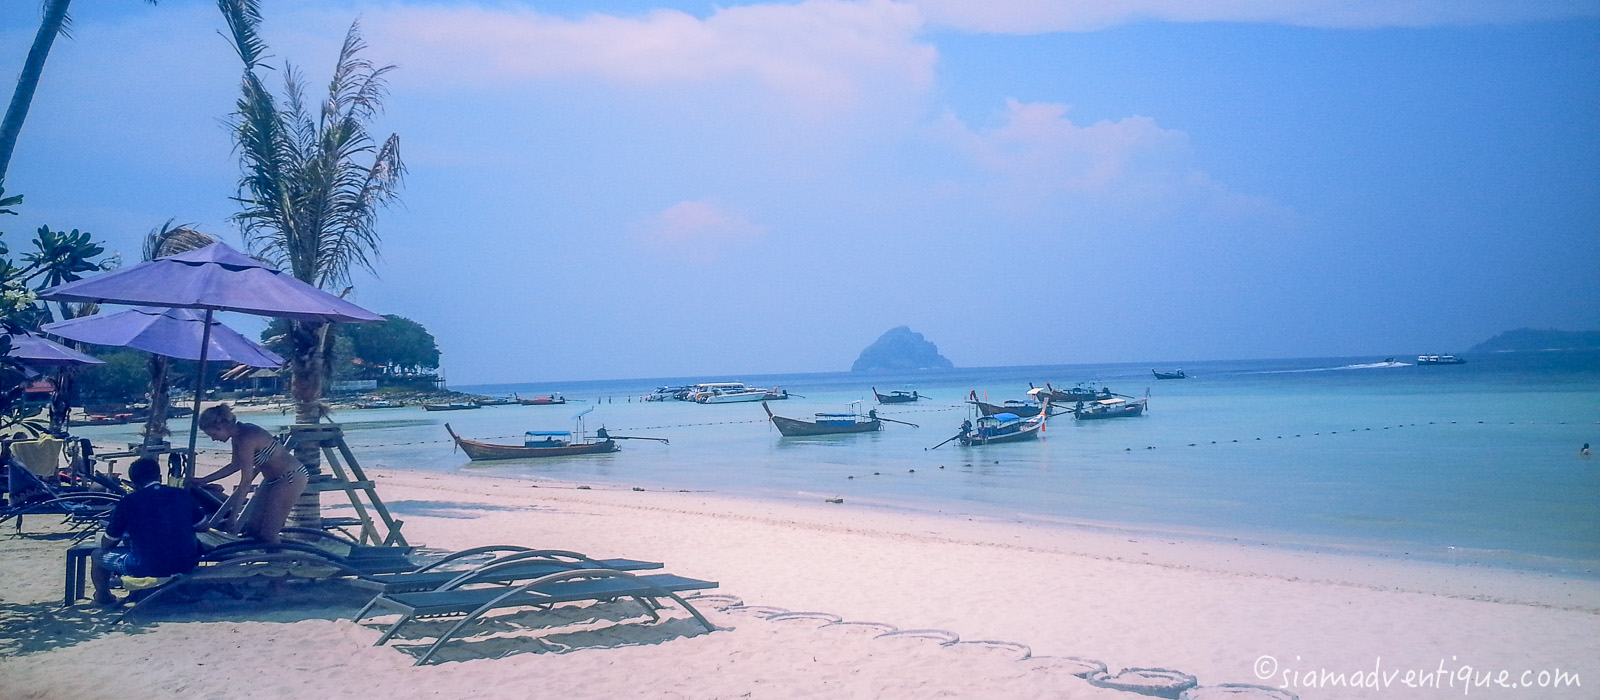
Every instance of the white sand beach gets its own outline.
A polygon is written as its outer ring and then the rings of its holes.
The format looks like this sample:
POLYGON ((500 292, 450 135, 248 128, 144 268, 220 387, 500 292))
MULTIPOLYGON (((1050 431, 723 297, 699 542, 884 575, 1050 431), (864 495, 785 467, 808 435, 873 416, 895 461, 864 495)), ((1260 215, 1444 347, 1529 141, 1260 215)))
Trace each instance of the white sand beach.
POLYGON ((1281 687, 1303 698, 1600 697, 1600 583, 1525 573, 1296 552, 1240 543, 1197 542, 1130 532, 906 514, 849 503, 796 504, 733 499, 713 494, 662 492, 386 470, 375 477, 412 543, 444 551, 505 542, 665 562, 667 572, 721 583, 699 607, 721 630, 704 634, 683 611, 670 608, 653 624, 630 602, 518 615, 446 647, 437 664, 413 668, 419 642, 405 639, 374 648, 382 626, 349 619, 366 597, 335 586, 249 595, 261 600, 161 607, 107 630, 112 614, 86 604, 60 610, 63 539, 46 536, 43 519, 29 523, 28 536, 0 532, 0 698, 251 697, 338 698, 567 697, 1136 698, 1141 696, 1093 686, 1075 675, 1089 658, 1111 668, 1166 668, 1194 675, 1202 687, 1244 683, 1281 687), (877 638, 888 628, 938 630, 973 644, 940 644, 938 635, 877 638), (1550 687, 1557 672, 1577 675, 1578 686, 1550 687), (829 614, 765 619, 782 610, 829 614), (833 619, 885 625, 824 625, 833 619))

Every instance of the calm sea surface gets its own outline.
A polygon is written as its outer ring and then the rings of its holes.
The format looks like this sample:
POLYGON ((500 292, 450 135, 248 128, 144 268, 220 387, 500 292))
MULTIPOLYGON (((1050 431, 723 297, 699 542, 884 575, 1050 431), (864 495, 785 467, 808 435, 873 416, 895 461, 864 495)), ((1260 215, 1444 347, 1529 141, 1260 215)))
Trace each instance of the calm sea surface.
MULTIPOLYGON (((1382 366, 1382 357, 1233 361, 1186 364, 1187 381, 1154 381, 1149 366, 1120 364, 989 368, 891 374, 842 373, 684 378, 452 387, 486 395, 563 393, 571 402, 555 406, 497 406, 447 413, 410 408, 342 411, 337 416, 363 466, 536 478, 649 489, 698 490, 781 499, 843 498, 847 504, 1241 538, 1288 546, 1406 554, 1439 561, 1480 562, 1600 578, 1600 457, 1579 457, 1583 442, 1600 446, 1600 352, 1482 354, 1459 366, 1382 366), (953 435, 968 412, 963 400, 971 389, 992 402, 1024 398, 1030 382, 1064 388, 1081 382, 1151 399, 1145 417, 1079 422, 1063 415, 1050 420, 1043 441, 975 447, 933 446, 953 435), (657 386, 700 381, 743 381, 753 386, 781 386, 796 397, 771 404, 777 414, 796 417, 843 410, 851 400, 873 407, 871 390, 914 389, 934 400, 879 407, 883 417, 919 424, 918 428, 889 423, 881 433, 784 439, 769 425, 758 403, 712 405, 638 400, 657 386), (572 429, 575 414, 590 408, 584 428, 606 427, 612 434, 667 437, 671 444, 627 440, 616 454, 472 464, 453 448, 442 424, 448 421, 463 437, 517 444, 523 431, 572 429)), ((96 439, 120 440, 127 427, 81 429, 96 439)), ((288 422, 285 417, 251 417, 268 428, 288 422)))

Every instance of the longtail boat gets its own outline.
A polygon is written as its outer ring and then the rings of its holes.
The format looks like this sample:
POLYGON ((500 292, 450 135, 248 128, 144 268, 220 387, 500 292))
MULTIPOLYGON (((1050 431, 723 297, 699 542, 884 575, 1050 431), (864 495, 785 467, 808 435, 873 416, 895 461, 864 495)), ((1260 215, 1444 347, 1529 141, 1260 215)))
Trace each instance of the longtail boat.
POLYGON ((1037 401, 1047 398, 1053 403, 1059 406, 1066 405, 1082 401, 1095 401, 1115 396, 1108 388, 1095 389, 1091 387, 1082 385, 1069 389, 1057 390, 1047 381, 1045 388, 1035 388, 1030 382, 1030 389, 1027 393, 1037 401))
POLYGON ((566 399, 559 394, 548 396, 536 396, 530 399, 524 399, 514 393, 513 397, 518 404, 525 405, 560 405, 566 403, 566 399))
POLYGON ((915 391, 909 391, 900 390, 892 391, 888 394, 883 394, 876 391, 874 386, 872 390, 877 401, 881 404, 912 403, 926 397, 922 397, 915 391))
POLYGON ((523 445, 501 445, 465 439, 456 434, 447 422, 445 427, 457 446, 473 461, 533 458, 616 452, 619 448, 614 439, 581 439, 574 441, 570 431, 527 431, 523 445))
POLYGON ((1077 420, 1084 420, 1126 417, 1136 417, 1142 415, 1147 406, 1148 398, 1130 401, 1126 399, 1117 397, 1086 403, 1079 403, 1074 411, 1077 420))
POLYGON ((858 413, 816 413, 816 421, 807 421, 775 415, 765 401, 761 403, 770 420, 784 437, 840 434, 870 432, 880 430, 882 426, 882 422, 873 410, 864 416, 858 413))
POLYGON ((1031 417, 1025 417, 1010 413, 1002 413, 978 418, 975 424, 963 423, 962 431, 957 438, 963 446, 974 446, 1037 439, 1046 422, 1049 406, 1047 402, 1037 414, 1031 417))
POLYGON ((1174 372, 1163 372, 1152 369, 1155 379, 1160 380, 1182 379, 1186 379, 1187 377, 1183 369, 1179 369, 1174 372))
MULTIPOLYGON (((975 405, 982 416, 990 416, 1005 413, 1027 416, 1034 415, 1045 409, 1045 403, 1009 400, 1001 404, 995 404, 982 401, 977 398, 975 390, 970 393, 967 402, 975 405)), ((1049 415, 1055 415, 1061 411, 1052 411, 1049 415)))
POLYGON ((424 410, 432 412, 437 411, 471 410, 480 408, 479 404, 472 402, 451 402, 440 404, 423 404, 424 410))

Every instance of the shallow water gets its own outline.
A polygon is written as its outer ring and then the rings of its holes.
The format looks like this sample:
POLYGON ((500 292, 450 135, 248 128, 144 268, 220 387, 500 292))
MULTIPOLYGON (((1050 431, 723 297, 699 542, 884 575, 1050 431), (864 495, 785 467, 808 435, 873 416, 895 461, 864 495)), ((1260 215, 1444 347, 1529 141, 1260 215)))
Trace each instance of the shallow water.
MULTIPOLYGON (((871 375, 846 373, 632 380, 456 387, 487 395, 564 393, 572 402, 562 406, 493 406, 471 411, 429 413, 416 408, 341 411, 350 444, 365 466, 536 478, 654 489, 706 490, 773 498, 834 498, 883 507, 1167 531, 1307 547, 1389 552, 1427 559, 1503 565, 1600 577, 1600 457, 1580 458, 1579 445, 1600 442, 1600 353, 1512 353, 1478 356, 1459 366, 1384 365, 1381 358, 1297 359, 1186 364, 1187 381, 1154 381, 1148 366, 1108 365, 991 368, 871 375), (992 402, 1024 397, 1029 382, 1060 388, 1084 382, 1151 399, 1147 416, 1077 423, 1068 416, 1052 418, 1040 442, 928 449, 953 434, 967 412, 962 400, 971 389, 992 402), (872 390, 914 389, 935 400, 879 407, 882 417, 921 424, 919 428, 890 424, 877 434, 781 438, 756 403, 713 405, 637 400, 659 385, 719 380, 783 387, 798 397, 770 404, 779 415, 805 418, 816 412, 836 412, 855 399, 872 408, 872 390), (672 444, 626 440, 620 453, 471 464, 453 448, 441 424, 449 421, 463 437, 516 444, 525 430, 570 429, 574 414, 591 407, 584 428, 607 427, 612 434, 667 437, 672 444)), ((128 427, 81 428, 90 437, 118 440, 128 427)), ((286 417, 254 418, 268 427, 288 422, 286 417)))

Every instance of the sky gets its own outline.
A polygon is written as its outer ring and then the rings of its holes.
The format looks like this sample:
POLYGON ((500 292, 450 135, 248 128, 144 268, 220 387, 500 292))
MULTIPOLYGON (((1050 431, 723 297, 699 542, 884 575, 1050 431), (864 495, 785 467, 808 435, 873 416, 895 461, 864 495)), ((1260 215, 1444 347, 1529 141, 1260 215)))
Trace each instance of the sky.
MULTIPOLYGON (((1461 352, 1499 332, 1523 327, 1600 330, 1600 0, 898 0, 774 2, 262 0, 271 66, 294 65, 315 87, 327 83, 344 32, 358 20, 373 62, 396 65, 374 132, 399 135, 407 173, 399 205, 380 214, 381 259, 354 278, 354 302, 420 322, 437 337, 450 384, 841 371, 881 333, 903 324, 927 336, 957 367, 1461 352)), ((75 2, 71 38, 56 41, 6 179, 7 193, 27 196, 19 215, 0 222, 14 249, 39 226, 84 230, 136 261, 144 234, 172 218, 244 246, 233 221, 239 169, 226 126, 242 71, 212 2, 75 2)), ((0 76, 15 77, 38 25, 40 2, 0 2, 0 76)), ((228 322, 249 332, 262 322, 237 316, 228 322)))

